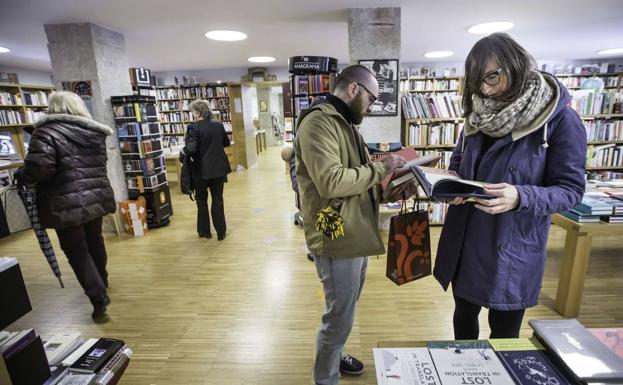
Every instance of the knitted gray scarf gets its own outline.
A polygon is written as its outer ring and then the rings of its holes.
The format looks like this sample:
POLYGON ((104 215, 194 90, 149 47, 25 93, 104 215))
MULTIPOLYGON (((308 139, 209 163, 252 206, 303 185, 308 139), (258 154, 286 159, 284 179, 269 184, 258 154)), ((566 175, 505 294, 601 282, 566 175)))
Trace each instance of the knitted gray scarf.
POLYGON ((521 129, 529 125, 546 107, 554 96, 554 91, 539 71, 531 70, 528 76, 523 92, 514 101, 501 101, 488 98, 483 98, 475 94, 473 96, 473 110, 468 119, 471 125, 489 136, 497 138, 504 136, 515 130, 521 129))

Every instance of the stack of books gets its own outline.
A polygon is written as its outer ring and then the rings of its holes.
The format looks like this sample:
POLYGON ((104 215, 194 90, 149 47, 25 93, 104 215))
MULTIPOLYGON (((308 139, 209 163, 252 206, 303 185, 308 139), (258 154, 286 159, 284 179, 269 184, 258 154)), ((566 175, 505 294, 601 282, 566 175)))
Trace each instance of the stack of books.
POLYGON ((599 197, 594 195, 585 194, 580 204, 576 205, 572 210, 560 213, 564 216, 578 223, 598 223, 601 221, 609 222, 609 218, 614 214, 614 208, 609 202, 605 201, 603 197, 599 197))
POLYGON ((131 349, 121 340, 104 338, 83 340, 77 332, 53 336, 46 344, 46 354, 53 359, 54 363, 50 360, 51 375, 44 385, 80 384, 85 385, 104 385, 116 383, 128 364, 132 353, 131 349))

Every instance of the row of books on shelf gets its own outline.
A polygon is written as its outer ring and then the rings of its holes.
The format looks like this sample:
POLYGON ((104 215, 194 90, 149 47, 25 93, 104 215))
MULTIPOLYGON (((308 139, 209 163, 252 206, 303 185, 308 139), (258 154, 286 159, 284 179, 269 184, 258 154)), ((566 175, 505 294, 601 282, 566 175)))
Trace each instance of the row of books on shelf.
POLYGON ((159 121, 162 123, 167 123, 176 122, 180 123, 190 121, 192 114, 189 112, 172 112, 160 111, 159 116, 159 121))
POLYGON ((113 105, 113 113, 115 118, 123 120, 135 120, 141 122, 145 122, 151 120, 149 119, 157 118, 157 114, 155 104, 149 103, 125 103, 123 104, 113 105))
POLYGON ((145 155, 153 153, 162 150, 162 143, 160 138, 144 140, 132 141, 134 140, 125 140, 121 137, 119 143, 122 156, 123 155, 138 155, 141 157, 145 157, 145 155))
POLYGON ((148 158, 133 160, 123 160, 123 168, 126 173, 137 173, 141 174, 146 177, 162 172, 166 169, 163 155, 156 157, 152 158, 148 158))
POLYGON ((46 111, 44 110, 35 110, 28 108, 25 111, 26 121, 33 123, 40 119, 46 115, 46 111))
POLYGON ((587 138, 588 142, 603 141, 623 141, 623 120, 587 120, 583 122, 587 132, 587 138))
POLYGON ((431 78, 439 76, 440 77, 454 77, 458 76, 457 69, 456 67, 446 67, 438 71, 437 67, 427 66, 414 66, 410 67, 400 67, 400 78, 402 79, 416 77, 431 77, 431 78))
POLYGON ((160 135, 160 130, 159 123, 155 122, 144 123, 138 122, 127 122, 117 126, 117 132, 119 137, 135 137, 140 140, 141 137, 147 136, 160 135))
POLYGON ((0 125, 13 125, 24 124, 25 120, 24 114, 22 111, 14 110, 0 110, 0 125))
MULTIPOLYGON (((193 102, 190 100, 170 100, 166 101, 159 101, 158 108, 160 112, 174 111, 185 111, 190 112, 190 104, 193 102)), ((229 98, 215 98, 213 99, 205 99, 211 109, 229 109, 229 98)))
POLYGON ((161 123, 162 133, 165 134, 185 134, 186 130, 186 125, 182 123, 161 123))
POLYGON ((294 95, 305 94, 329 93, 331 90, 333 80, 333 76, 329 74, 321 74, 317 75, 310 75, 306 76, 302 75, 295 75, 293 81, 294 95))
POLYGON ((18 93, 14 93, 10 92, 0 91, 0 106, 7 106, 22 105, 22 99, 20 94, 18 93))
POLYGON ((612 90, 609 90, 598 92, 592 89, 583 89, 579 90, 570 90, 571 98, 570 107, 583 116, 589 115, 612 114, 619 114, 623 113, 623 93, 612 90))
POLYGON ((588 170, 586 173, 586 177, 587 181, 604 182, 612 181, 617 180, 623 180, 623 172, 615 170, 588 170))
POLYGON ((167 183, 166 173, 164 170, 157 174, 145 176, 139 175, 138 176, 126 175, 126 181, 128 189, 133 190, 137 190, 142 193, 146 190, 155 188, 162 185, 167 183))
POLYGON ((451 341, 430 341, 423 347, 396 348, 384 347, 373 349, 373 355, 378 385, 467 385, 471 384, 502 385, 557 385, 615 383, 623 382, 623 348, 617 343, 623 336, 623 328, 586 329, 575 319, 556 320, 532 320, 528 322, 534 331, 534 336, 530 338, 451 341))
POLYGON ((623 167, 623 145, 609 144, 605 145, 589 145, 588 148, 586 167, 590 168, 611 167, 623 167))
POLYGON ((460 118, 463 114, 460 95, 448 93, 440 93, 438 94, 414 94, 402 96, 402 106, 403 116, 408 119, 446 118, 460 118))
POLYGON ((179 99, 183 98, 190 99, 215 98, 229 98, 228 86, 224 85, 193 85, 191 86, 182 86, 180 89, 176 86, 172 86, 165 88, 158 88, 156 91, 156 95, 159 100, 166 99, 179 99))
POLYGON ((444 123, 427 124, 415 123, 410 123, 407 129, 405 141, 405 144, 410 146, 443 145, 454 146, 464 125, 463 122, 456 123, 448 122, 444 123))
MULTIPOLYGON (((582 84, 582 83, 587 80, 592 78, 588 76, 584 77, 565 77, 563 76, 559 79, 563 85, 568 88, 579 88, 582 84)), ((619 76, 607 76, 600 79, 604 82, 604 87, 617 87, 619 84, 619 76)))
POLYGON ((551 68, 547 64, 542 65, 541 70, 553 73, 558 76, 579 75, 599 75, 616 73, 622 71, 623 71, 623 65, 621 64, 603 62, 605 63, 597 63, 585 64, 576 66, 572 65, 556 65, 551 68))
POLYGON ((402 80, 400 83, 400 92, 403 93, 421 91, 450 91, 457 92, 460 86, 460 81, 457 79, 429 79, 423 80, 410 79, 406 80, 402 80))
POLYGON ((317 96, 306 97, 294 98, 293 101, 295 113, 296 116, 299 116, 301 112, 307 109, 315 102, 323 99, 327 97, 324 95, 315 95, 317 96))
POLYGON ((182 98, 227 98, 229 97, 228 88, 226 85, 197 85, 193 86, 182 86, 180 89, 182 98))
POLYGON ((48 104, 48 100, 49 92, 43 91, 42 90, 36 91, 28 91, 22 90, 24 101, 24 105, 47 106, 48 104))

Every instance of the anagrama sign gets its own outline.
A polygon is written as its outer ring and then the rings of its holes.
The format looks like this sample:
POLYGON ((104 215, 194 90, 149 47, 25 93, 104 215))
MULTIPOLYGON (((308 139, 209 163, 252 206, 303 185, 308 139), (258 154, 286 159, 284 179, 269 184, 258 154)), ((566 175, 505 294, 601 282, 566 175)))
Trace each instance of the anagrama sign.
POLYGON ((337 59, 329 57, 313 56, 295 56, 289 58, 289 72, 293 74, 303 74, 326 73, 335 73, 337 70, 337 59))

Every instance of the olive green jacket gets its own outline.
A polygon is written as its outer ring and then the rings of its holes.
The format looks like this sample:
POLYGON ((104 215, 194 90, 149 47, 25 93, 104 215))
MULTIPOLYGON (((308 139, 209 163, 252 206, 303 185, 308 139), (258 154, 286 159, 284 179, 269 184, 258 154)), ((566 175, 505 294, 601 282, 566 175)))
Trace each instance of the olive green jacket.
POLYGON ((363 139, 356 128, 350 126, 330 103, 321 103, 307 110, 301 115, 295 141, 296 169, 306 241, 309 250, 314 254, 329 257, 344 258, 377 255, 386 252, 378 228, 378 211, 380 196, 378 185, 385 175, 385 165, 379 162, 371 162, 363 139), (339 212, 344 222, 344 235, 338 238, 331 239, 315 229, 315 217, 320 210, 330 206, 339 212), (373 194, 368 193, 372 187, 373 194))

